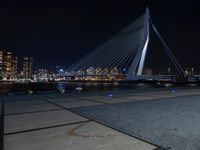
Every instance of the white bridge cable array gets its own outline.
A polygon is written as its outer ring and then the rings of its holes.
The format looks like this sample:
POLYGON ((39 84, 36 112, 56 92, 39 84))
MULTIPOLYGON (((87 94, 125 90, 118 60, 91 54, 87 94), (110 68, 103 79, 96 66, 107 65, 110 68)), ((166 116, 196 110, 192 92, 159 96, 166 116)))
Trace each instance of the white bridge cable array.
POLYGON ((160 41, 164 47, 168 55, 178 71, 179 74, 184 75, 184 71, 171 51, 154 25, 150 19, 149 11, 147 7, 146 13, 141 16, 128 26, 121 31, 115 35, 113 37, 90 53, 85 56, 74 64, 66 69, 67 75, 72 76, 81 75, 88 75, 88 71, 89 73, 93 69, 93 75, 107 75, 116 69, 120 75, 123 69, 129 70, 126 78, 129 79, 136 75, 141 75, 143 70, 146 52, 148 48, 149 36, 150 32, 149 31, 150 24, 152 26, 153 30, 156 34, 160 41))
POLYGON ((164 47, 173 64, 174 64, 180 75, 184 75, 185 73, 183 69, 175 57, 170 49, 165 42, 161 35, 158 31, 156 27, 154 25, 152 21, 150 21, 151 24, 153 29, 158 37, 160 41, 164 47))
POLYGON ((116 69, 128 68, 138 48, 143 37, 144 27, 144 21, 145 15, 143 15, 140 17, 135 21, 123 30, 115 35, 115 36, 95 50, 87 55, 77 62, 68 68, 67 69, 68 75, 76 75, 83 71, 84 72, 85 72, 90 68, 96 69, 100 69, 99 74, 100 72, 101 74, 104 69, 111 69, 118 68, 116 69))

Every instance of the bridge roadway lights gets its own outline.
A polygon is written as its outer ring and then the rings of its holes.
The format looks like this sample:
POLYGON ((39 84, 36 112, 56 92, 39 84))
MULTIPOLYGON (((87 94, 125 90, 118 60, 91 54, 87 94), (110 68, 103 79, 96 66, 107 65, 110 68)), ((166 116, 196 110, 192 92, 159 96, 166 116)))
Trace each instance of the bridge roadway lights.
POLYGON ((173 76, 165 75, 134 75, 130 77, 126 80, 139 81, 172 81, 173 76))

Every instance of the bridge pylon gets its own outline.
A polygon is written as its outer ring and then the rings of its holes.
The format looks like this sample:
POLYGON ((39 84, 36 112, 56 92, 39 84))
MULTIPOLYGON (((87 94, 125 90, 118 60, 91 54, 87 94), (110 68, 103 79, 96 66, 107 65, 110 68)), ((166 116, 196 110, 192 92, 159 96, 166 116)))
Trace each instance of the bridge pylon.
POLYGON ((67 76, 72 76, 76 77, 80 76, 81 78, 85 76, 85 77, 92 76, 92 78, 98 79, 98 77, 106 77, 112 80, 111 76, 115 76, 119 75, 120 76, 125 74, 125 80, 136 80, 143 77, 143 73, 146 55, 148 50, 148 46, 150 41, 150 27, 155 32, 158 38, 166 51, 172 62, 178 71, 178 74, 184 75, 184 71, 180 65, 170 49, 167 45, 150 18, 149 10, 150 9, 146 8, 146 12, 140 16, 133 22, 129 25, 116 34, 111 38, 107 41, 98 47, 93 51, 86 55, 81 59, 66 69, 67 76))

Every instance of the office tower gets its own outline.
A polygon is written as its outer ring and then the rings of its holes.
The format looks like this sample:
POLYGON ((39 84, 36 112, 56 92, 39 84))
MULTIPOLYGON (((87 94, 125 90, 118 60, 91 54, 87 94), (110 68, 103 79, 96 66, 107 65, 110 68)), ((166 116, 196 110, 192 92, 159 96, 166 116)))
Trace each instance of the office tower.
POLYGON ((17 71, 18 68, 18 64, 17 66, 18 62, 18 58, 17 57, 13 57, 12 62, 12 77, 15 78, 17 77, 18 69, 17 71))
POLYGON ((0 50, 0 80, 2 78, 3 72, 3 50, 0 50))
POLYGON ((32 68, 33 62, 33 58, 29 57, 24 57, 23 66, 23 75, 24 79, 31 79, 32 75, 32 68))
POLYGON ((12 72, 12 52, 7 52, 3 58, 3 74, 4 78, 9 79, 11 78, 12 72))

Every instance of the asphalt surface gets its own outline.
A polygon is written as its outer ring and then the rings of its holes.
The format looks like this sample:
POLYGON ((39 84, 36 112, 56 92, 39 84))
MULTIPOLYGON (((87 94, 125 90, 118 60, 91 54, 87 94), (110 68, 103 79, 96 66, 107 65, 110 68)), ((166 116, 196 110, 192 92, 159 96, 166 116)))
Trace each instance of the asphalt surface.
POLYGON ((200 150, 200 95, 190 95, 188 96, 181 96, 166 98, 151 100, 146 100, 134 101, 125 103, 121 103, 109 105, 102 105, 71 109, 77 112, 101 123, 121 131, 129 133, 138 138, 145 140, 149 142, 163 147, 170 150, 200 150))

